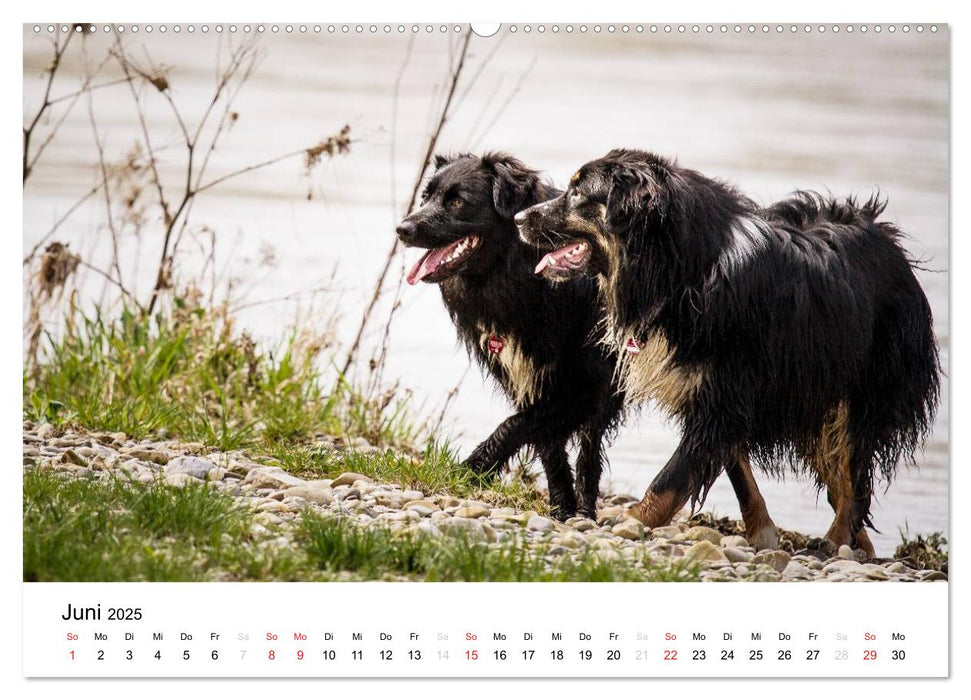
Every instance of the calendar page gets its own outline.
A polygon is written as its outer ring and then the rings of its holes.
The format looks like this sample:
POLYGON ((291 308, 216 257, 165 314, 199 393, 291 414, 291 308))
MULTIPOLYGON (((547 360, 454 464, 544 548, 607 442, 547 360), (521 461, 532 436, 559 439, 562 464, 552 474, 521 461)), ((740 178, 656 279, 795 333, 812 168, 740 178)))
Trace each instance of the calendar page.
POLYGON ((23 676, 36 686, 51 678, 275 678, 352 679, 945 678, 949 676, 950 27, 938 22, 649 22, 625 22, 30 22, 23 24, 22 475, 23 676))

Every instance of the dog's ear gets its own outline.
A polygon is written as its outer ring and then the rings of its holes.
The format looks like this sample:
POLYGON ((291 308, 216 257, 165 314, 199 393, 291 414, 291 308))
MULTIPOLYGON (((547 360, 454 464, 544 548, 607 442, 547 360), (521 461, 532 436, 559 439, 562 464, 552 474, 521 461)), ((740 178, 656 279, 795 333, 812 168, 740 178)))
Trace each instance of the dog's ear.
POLYGON ((666 217, 670 203, 669 186, 670 173, 661 164, 646 163, 642 164, 617 164, 610 173, 610 190, 608 196, 607 209, 611 227, 615 230, 624 230, 635 226, 641 227, 650 222, 662 223, 666 217))
POLYGON ((492 166, 494 173, 493 195, 495 211, 502 217, 506 219, 511 219, 519 212, 537 202, 537 193, 540 183, 538 174, 514 159, 494 162, 492 166))
POLYGON ((454 160, 455 157, 438 154, 434 155, 434 167, 435 171, 437 171, 454 160))

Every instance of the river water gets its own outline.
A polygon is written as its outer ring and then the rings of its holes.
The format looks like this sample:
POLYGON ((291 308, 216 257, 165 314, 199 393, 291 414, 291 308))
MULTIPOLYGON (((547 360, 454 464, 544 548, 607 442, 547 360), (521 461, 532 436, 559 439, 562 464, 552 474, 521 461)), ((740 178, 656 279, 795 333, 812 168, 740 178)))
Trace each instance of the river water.
MULTIPOLYGON (((523 31, 473 39, 454 107, 437 150, 507 150, 563 184, 577 166, 617 146, 640 147, 678 158, 681 164, 730 181, 765 204, 799 187, 866 196, 877 188, 890 200, 886 215, 908 233, 908 251, 925 262, 919 277, 931 301, 944 368, 948 367, 949 58, 947 32, 824 32, 728 31, 640 32, 632 31, 523 31)), ((200 242, 207 237, 202 225, 216 232, 218 268, 255 304, 241 311, 242 322, 261 338, 277 338, 294 316, 296 301, 271 301, 326 286, 315 307, 320 320, 340 314, 336 333, 345 343, 351 337, 394 234, 445 90, 462 37, 450 32, 385 33, 380 25, 375 32, 267 33, 260 37, 261 63, 234 102, 238 118, 211 157, 212 178, 302 147, 351 125, 352 150, 306 176, 299 157, 231 180, 201 195, 192 214, 200 242)), ((508 405, 467 363, 434 286, 401 289, 401 305, 392 327, 387 378, 399 378, 424 413, 433 414, 451 388, 462 382, 445 424, 454 441, 466 451, 508 414, 508 405)), ((129 87, 118 84, 80 99, 64 120, 25 187, 24 244, 28 250, 97 179, 93 119, 109 160, 118 159, 140 136, 129 87)), ((948 392, 946 379, 937 423, 916 468, 905 469, 874 505, 877 553, 888 555, 903 528, 913 533, 948 529, 948 392)), ((172 95, 192 128, 212 93, 219 58, 225 63, 231 34, 127 32, 129 52, 138 60, 167 66, 172 95)), ((673 451, 678 435, 651 407, 629 423, 609 451, 609 488, 640 494, 673 451)), ((814 534, 826 532, 832 512, 806 481, 763 479, 760 485, 778 525, 814 534)), ((150 87, 141 92, 164 182, 176 188, 185 162, 178 127, 162 97, 150 87)), ((109 249, 100 199, 79 207, 56 235, 92 262, 106 264, 109 249)), ((149 234, 122 239, 121 261, 127 284, 145 298, 158 252, 157 220, 149 213, 149 234)), ((51 47, 46 34, 24 30, 25 116, 38 106, 51 47)), ((85 68, 102 58, 111 40, 99 33, 69 47, 53 95, 75 91, 85 68)), ((705 508, 737 518, 738 509, 726 478, 718 481, 705 508)), ((184 270, 199 263, 202 247, 185 245, 184 270)), ((407 251, 394 260, 392 282, 417 253, 407 251)), ((118 67, 109 61, 97 82, 118 76, 118 67)), ((90 275, 81 286, 94 294, 102 284, 90 275)), ((366 341, 377 341, 379 322, 366 341)), ((390 301, 376 315, 383 320, 390 301)))

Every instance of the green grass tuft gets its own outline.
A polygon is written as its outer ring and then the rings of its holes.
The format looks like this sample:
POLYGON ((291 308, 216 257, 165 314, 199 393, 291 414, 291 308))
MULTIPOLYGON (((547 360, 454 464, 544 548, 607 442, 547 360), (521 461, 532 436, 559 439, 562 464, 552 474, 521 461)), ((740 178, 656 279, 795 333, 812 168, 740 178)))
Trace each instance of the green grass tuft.
POLYGON ((91 430, 121 431, 134 438, 162 435, 200 442, 225 450, 268 444, 287 444, 305 440, 320 432, 351 438, 361 436, 376 444, 401 445, 412 442, 418 429, 409 422, 405 400, 394 396, 364 397, 343 380, 325 388, 319 377, 318 357, 325 348, 319 339, 292 332, 275 349, 262 349, 245 333, 235 334, 231 317, 225 307, 209 311, 180 297, 170 314, 158 314, 150 318, 125 310, 116 319, 108 319, 99 309, 87 316, 76 308, 66 317, 63 332, 57 337, 48 337, 46 359, 23 378, 25 418, 61 424, 73 422, 91 430))
POLYGON ((519 540, 496 546, 459 536, 435 537, 421 533, 399 532, 373 526, 363 527, 343 518, 327 517, 307 511, 302 519, 298 537, 313 564, 329 574, 341 572, 369 579, 398 579, 436 581, 528 582, 551 581, 698 581, 699 568, 692 564, 659 565, 648 558, 637 561, 618 559, 609 561, 589 551, 578 560, 567 557, 547 558, 548 544, 534 548, 519 540))
POLYGON ((176 488, 158 483, 149 485, 121 480, 67 479, 54 472, 31 469, 24 472, 24 540, 23 569, 24 581, 235 581, 306 580, 543 581, 634 581, 697 580, 697 569, 675 565, 661 566, 647 559, 637 562, 620 559, 606 561, 591 551, 575 562, 568 557, 547 557, 548 545, 530 546, 520 539, 496 547, 460 536, 431 537, 422 533, 396 531, 376 525, 362 526, 350 520, 305 510, 295 527, 265 536, 252 535, 253 514, 238 505, 234 499, 205 484, 176 488))
POLYGON ((23 568, 25 581, 65 580, 77 581, 139 580, 170 581, 200 580, 205 575, 197 565, 201 560, 217 567, 224 552, 223 534, 237 541, 246 534, 246 515, 231 499, 204 486, 192 486, 182 489, 117 480, 102 482, 85 479, 65 479, 50 472, 30 470, 24 472, 24 536, 23 568))
MULTIPOLYGON (((46 360, 23 375, 24 419, 97 431, 125 432, 130 438, 168 438, 201 443, 221 451, 238 450, 265 455, 295 475, 313 479, 331 478, 345 472, 358 472, 385 483, 527 511, 549 512, 545 497, 530 480, 483 480, 462 466, 449 444, 430 440, 421 454, 412 447, 418 432, 394 391, 367 397, 342 381, 325 389, 317 373, 322 344, 294 333, 272 350, 261 349, 245 334, 236 334, 225 306, 212 311, 178 298, 171 313, 148 318, 126 311, 111 321, 98 310, 89 316, 73 308, 58 338, 48 337, 46 360), (382 449, 340 449, 314 444, 317 435, 339 436, 346 444, 361 436, 382 449)), ((626 581, 691 579, 697 572, 620 559, 608 562, 592 551, 577 561, 567 557, 547 558, 548 545, 532 546, 517 540, 495 547, 453 536, 439 538, 353 523, 306 510, 295 527, 266 536, 254 534, 255 515, 209 484, 180 489, 159 483, 149 485, 125 480, 75 479, 37 468, 24 470, 24 581, 364 580, 501 581, 626 581)))
POLYGON ((470 498, 494 505, 546 513, 550 510, 545 496, 534 484, 521 480, 503 481, 493 478, 482 479, 461 465, 456 451, 448 444, 430 440, 419 458, 390 449, 369 453, 309 446, 278 445, 270 452, 283 468, 292 473, 307 479, 333 478, 345 472, 356 472, 384 483, 396 483, 407 489, 416 489, 428 494, 446 494, 461 498, 470 498))
POLYGON ((940 532, 934 532, 927 535, 918 534, 911 537, 908 527, 900 530, 901 542, 894 551, 893 558, 907 562, 916 569, 930 569, 947 572, 949 560, 949 548, 947 538, 940 532))

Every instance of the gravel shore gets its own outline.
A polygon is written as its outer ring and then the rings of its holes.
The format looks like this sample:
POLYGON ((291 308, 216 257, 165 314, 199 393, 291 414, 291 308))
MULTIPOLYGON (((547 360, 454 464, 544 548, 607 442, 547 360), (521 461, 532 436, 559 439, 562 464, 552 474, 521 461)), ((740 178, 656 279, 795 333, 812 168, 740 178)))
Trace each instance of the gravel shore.
MULTIPOLYGON (((273 460, 236 451, 222 453, 193 442, 130 440, 125 434, 68 430, 62 434, 49 424, 23 423, 23 468, 53 470, 67 478, 90 479, 128 478, 145 483, 162 482, 176 488, 205 483, 228 494, 254 512, 251 534, 275 546, 287 546, 294 524, 306 508, 348 518, 360 524, 418 531, 432 538, 463 537, 497 547, 515 537, 544 552, 548 559, 585 556, 592 552, 607 561, 623 558, 692 564, 700 566, 702 581, 947 581, 946 572, 916 568, 912 561, 888 559, 866 560, 864 553, 844 546, 836 550, 827 540, 810 540, 797 533, 780 532, 781 549, 757 551, 739 533, 741 524, 704 515, 679 518, 668 526, 648 529, 636 520, 624 518, 625 505, 638 499, 628 495, 608 495, 603 498, 597 520, 574 518, 562 523, 533 511, 523 511, 440 493, 427 493, 395 483, 382 483, 362 474, 347 472, 332 479, 305 480, 271 464, 273 460)), ((335 438, 321 442, 322 449, 376 451, 360 438, 347 447, 335 438)))

